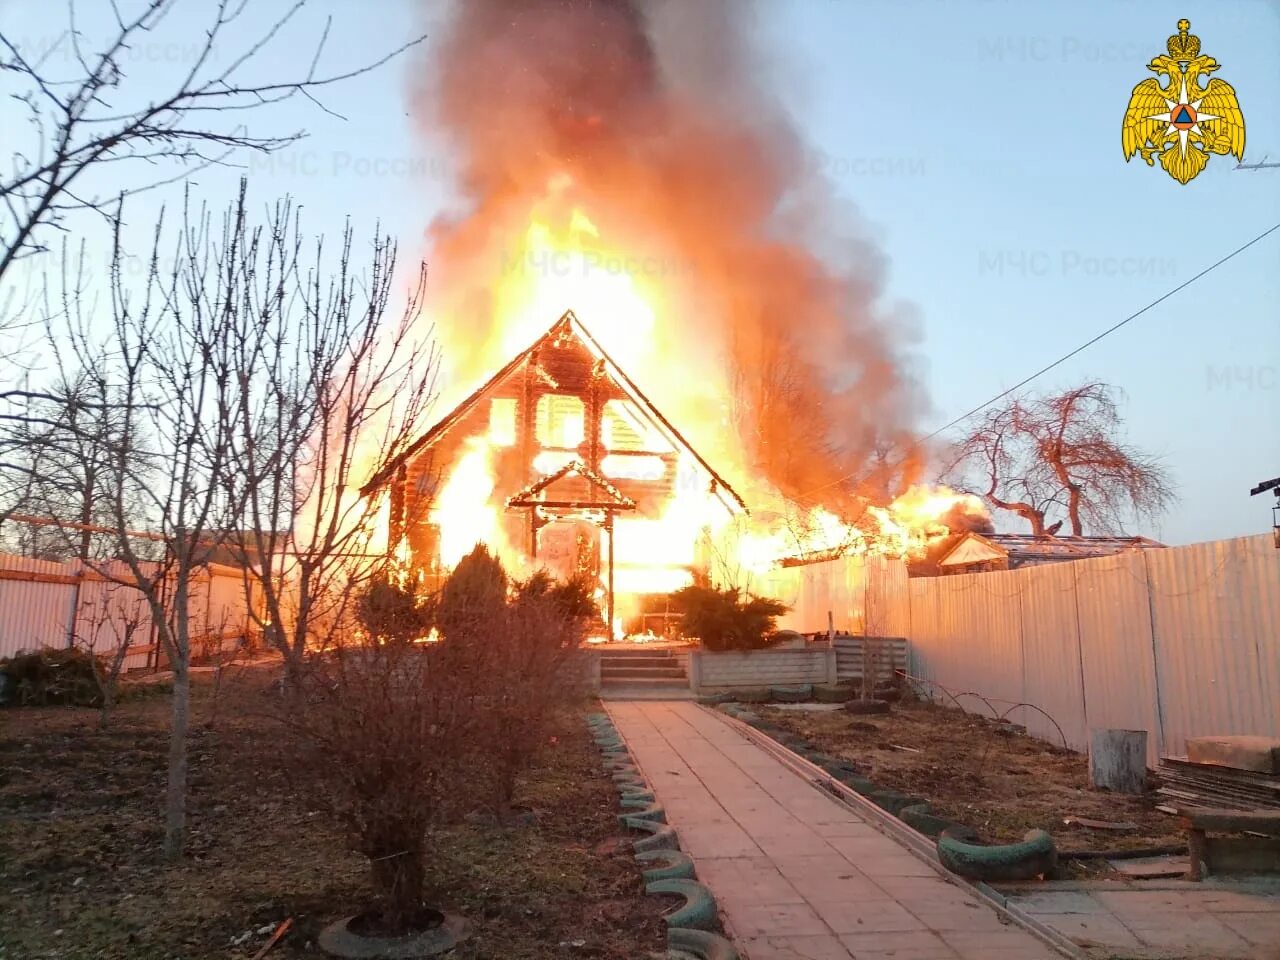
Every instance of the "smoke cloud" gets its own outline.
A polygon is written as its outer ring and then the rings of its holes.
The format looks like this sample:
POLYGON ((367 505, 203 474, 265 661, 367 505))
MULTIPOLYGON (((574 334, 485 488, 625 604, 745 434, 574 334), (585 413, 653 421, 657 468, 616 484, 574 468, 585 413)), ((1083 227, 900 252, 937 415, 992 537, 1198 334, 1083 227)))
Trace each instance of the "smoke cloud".
MULTIPOLYGON (((581 242, 628 255, 619 268, 662 295, 649 350, 642 358, 616 357, 711 461, 727 456, 731 478, 749 489, 754 476, 786 496, 835 504, 854 493, 879 500, 913 479, 914 464, 901 458, 924 403, 919 387, 905 371, 914 329, 911 312, 882 305, 885 259, 853 212, 842 204, 778 98, 768 88, 769 71, 750 41, 758 11, 741 0, 460 0, 419 76, 412 103, 424 134, 451 150, 457 170, 457 205, 431 225, 427 238, 437 321, 444 329, 447 365, 461 378, 479 378, 510 357, 497 352, 503 319, 495 291, 509 271, 555 267, 512 261, 512 238, 522 236, 533 214, 568 232, 575 209, 586 213, 593 228, 581 242)), ((566 302, 594 332, 609 321, 566 302)))

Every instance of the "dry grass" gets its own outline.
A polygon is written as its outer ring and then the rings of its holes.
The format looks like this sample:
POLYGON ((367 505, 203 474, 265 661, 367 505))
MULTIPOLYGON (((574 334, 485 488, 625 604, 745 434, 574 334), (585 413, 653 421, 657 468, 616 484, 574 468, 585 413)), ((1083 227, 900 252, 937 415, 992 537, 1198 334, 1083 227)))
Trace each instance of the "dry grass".
MULTIPOLYGON (((368 895, 365 863, 292 791, 278 760, 289 745, 269 718, 268 672, 257 668, 222 682, 215 724, 213 686, 202 681, 193 693, 191 830, 186 861, 170 866, 159 857, 168 701, 164 695, 124 703, 106 731, 98 730, 96 712, 65 707, 0 711, 0 958, 8 960, 144 960, 252 957, 268 936, 257 932, 292 916, 296 927, 269 955, 272 960, 318 956, 312 940, 323 924, 361 908, 368 895), (247 931, 256 931, 238 947, 231 944, 247 931)), ((579 716, 560 716, 533 769, 518 787, 517 802, 536 811, 539 825, 511 831, 471 824, 439 833, 427 872, 436 902, 473 920, 476 936, 453 955, 461 960, 529 960, 564 957, 628 960, 662 944, 661 901, 643 897, 634 861, 606 853, 618 831, 614 796, 579 716)))
POLYGON ((841 711, 812 712, 760 707, 759 712, 831 754, 851 760, 875 783, 929 799, 936 813, 974 827, 993 841, 1019 841, 1028 829, 1041 828, 1053 835, 1061 849, 1126 848, 1182 840, 1175 818, 1155 810, 1151 797, 1127 797, 1094 790, 1088 784, 1087 757, 1024 735, 1011 735, 1008 726, 929 704, 911 702, 895 705, 893 714, 879 716, 852 716, 841 711), (1068 827, 1062 821, 1071 816, 1138 824, 1138 831, 1125 833, 1068 827))

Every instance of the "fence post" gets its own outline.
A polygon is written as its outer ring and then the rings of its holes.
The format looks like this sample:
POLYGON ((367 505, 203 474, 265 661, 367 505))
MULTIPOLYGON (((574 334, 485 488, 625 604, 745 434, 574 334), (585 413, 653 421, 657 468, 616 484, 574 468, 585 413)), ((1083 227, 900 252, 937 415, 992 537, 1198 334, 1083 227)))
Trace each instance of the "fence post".
POLYGON ((690 690, 696 693, 701 685, 701 650, 691 650, 688 655, 688 677, 690 690))
POLYGON ((1166 751, 1166 739, 1158 649, 1156 616, 1149 564, 1149 551, 1141 550, 1144 578, 1144 586, 1147 598, 1150 638, 1153 672, 1154 695, 1157 723, 1157 755, 1164 755, 1166 751))

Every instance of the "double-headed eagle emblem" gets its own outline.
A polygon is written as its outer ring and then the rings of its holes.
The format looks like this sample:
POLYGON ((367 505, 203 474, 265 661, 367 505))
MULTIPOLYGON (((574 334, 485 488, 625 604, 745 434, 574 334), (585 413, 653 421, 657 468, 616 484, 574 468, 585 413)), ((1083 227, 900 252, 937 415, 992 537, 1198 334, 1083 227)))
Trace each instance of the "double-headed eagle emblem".
POLYGON ((1205 168, 1211 154, 1232 155, 1243 161, 1245 142, 1245 123, 1234 88, 1216 77, 1201 86, 1201 78, 1221 68, 1216 60, 1200 53, 1200 38, 1189 33, 1189 20, 1178 20, 1178 34, 1167 38, 1167 54, 1156 55, 1146 68, 1169 79, 1162 88, 1158 77, 1148 78, 1135 86, 1123 121, 1122 146, 1126 162, 1139 152, 1150 167, 1158 156, 1161 166, 1175 179, 1185 185, 1205 168))

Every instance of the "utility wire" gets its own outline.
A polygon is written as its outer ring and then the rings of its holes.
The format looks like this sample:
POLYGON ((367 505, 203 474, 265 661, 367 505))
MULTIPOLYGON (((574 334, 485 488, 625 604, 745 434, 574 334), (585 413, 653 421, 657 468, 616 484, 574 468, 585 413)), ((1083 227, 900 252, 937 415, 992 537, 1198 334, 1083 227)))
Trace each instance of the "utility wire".
MULTIPOLYGON (((1273 233, 1280 229, 1280 222, 1272 226, 1133 313, 1104 330, 1089 340, 1028 376, 1014 385, 935 430, 926 436, 915 441, 907 448, 908 453, 995 403, 1003 399, 1049 371, 1054 369, 1178 293, 1273 233)), ((805 500, 813 494, 857 476, 856 472, 850 473, 800 494, 796 499, 805 500)))

